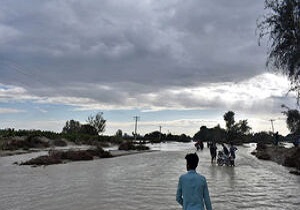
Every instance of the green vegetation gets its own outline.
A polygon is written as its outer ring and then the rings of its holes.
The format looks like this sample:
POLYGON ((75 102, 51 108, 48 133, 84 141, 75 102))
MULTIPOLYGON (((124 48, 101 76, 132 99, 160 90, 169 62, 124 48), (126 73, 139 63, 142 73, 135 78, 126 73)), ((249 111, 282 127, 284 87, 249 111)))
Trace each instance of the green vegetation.
POLYGON ((88 119, 89 124, 82 124, 78 121, 72 120, 67 121, 61 133, 57 133, 49 131, 33 130, 0 129, 0 149, 5 150, 15 150, 20 149, 27 150, 31 148, 45 148, 53 146, 65 146, 69 142, 79 145, 83 144, 88 145, 93 145, 99 147, 109 146, 113 144, 118 145, 125 150, 144 150, 149 148, 145 147, 144 143, 148 142, 152 143, 169 142, 188 142, 200 140, 204 142, 220 142, 228 143, 232 142, 238 144, 254 142, 259 143, 274 143, 276 136, 276 141, 288 141, 292 142, 295 138, 295 136, 300 134, 300 113, 296 110, 291 110, 286 107, 288 109, 282 113, 287 116, 287 124, 292 134, 285 137, 269 132, 265 132, 251 133, 251 128, 246 120, 235 121, 235 113, 231 111, 226 112, 223 117, 227 128, 221 128, 219 124, 212 128, 208 128, 205 126, 201 126, 199 131, 194 134, 193 138, 184 134, 178 135, 174 135, 170 133, 165 134, 158 131, 154 131, 143 136, 139 135, 137 141, 135 142, 134 136, 130 136, 119 129, 116 131, 115 135, 110 136, 106 135, 99 135, 104 129, 106 121, 102 116, 102 112, 93 117, 91 115, 88 119))
POLYGON ((138 145, 135 144, 131 141, 126 141, 124 142, 119 145, 119 150, 126 150, 124 151, 133 150, 137 150, 139 151, 143 150, 147 150, 151 149, 149 147, 142 144, 138 144, 138 145))
POLYGON ((43 137, 48 138, 53 140, 53 145, 58 138, 59 138, 60 134, 53 132, 49 131, 33 130, 17 130, 10 128, 6 128, 8 129, 0 129, 0 149, 3 150, 11 150, 22 149, 27 150, 31 148, 37 148, 48 147, 50 146, 49 142, 44 141, 40 138, 38 137, 43 137))
POLYGON ((267 37, 269 46, 268 55, 266 65, 274 71, 280 72, 288 76, 291 86, 290 90, 296 93, 298 109, 291 109, 282 104, 282 107, 288 109, 282 112, 287 118, 286 122, 291 134, 286 137, 286 140, 292 141, 295 140, 300 133, 300 115, 299 111, 300 93, 300 24, 300 0, 265 0, 265 9, 267 12, 264 16, 258 19, 257 28, 259 32, 259 46, 261 39, 267 37))
POLYGON ((287 109, 286 111, 283 111, 283 115, 284 113, 287 117, 286 122, 288 127, 292 134, 300 135, 300 114, 298 110, 294 109, 290 109, 287 107, 283 105, 281 106, 287 109))
POLYGON ((18 137, 25 136, 42 136, 53 139, 59 136, 61 134, 50 131, 32 130, 16 130, 12 128, 8 128, 6 129, 0 129, 0 137, 4 138, 7 137, 11 137, 20 136, 18 137))
POLYGON ((95 116, 91 115, 89 116, 87 120, 88 124, 96 130, 97 134, 103 133, 105 131, 106 121, 103 117, 103 112, 98 112, 95 116))
POLYGON ((267 62, 267 66, 272 67, 272 70, 279 71, 283 73, 289 77, 292 86, 291 91, 295 91, 297 95, 297 102, 299 105, 300 93, 300 43, 300 0, 265 0, 265 9, 269 12, 259 20, 257 26, 260 32, 259 34, 259 38, 268 37, 270 45, 269 49, 267 62))
POLYGON ((152 143, 168 142, 172 141, 179 142, 189 142, 193 139, 192 138, 184 134, 178 135, 172 135, 171 133, 167 134, 164 134, 158 131, 156 131, 146 134, 145 135, 142 140, 149 141, 152 143))

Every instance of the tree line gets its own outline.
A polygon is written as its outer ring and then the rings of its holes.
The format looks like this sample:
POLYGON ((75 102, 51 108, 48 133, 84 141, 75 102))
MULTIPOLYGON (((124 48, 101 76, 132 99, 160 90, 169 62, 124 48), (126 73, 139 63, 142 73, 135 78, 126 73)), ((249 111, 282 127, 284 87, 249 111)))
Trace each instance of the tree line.
MULTIPOLYGON (((192 140, 223 142, 229 143, 230 142, 238 143, 257 142, 272 142, 274 139, 274 133, 264 131, 256 133, 251 132, 252 129, 249 125, 246 119, 236 122, 235 117, 235 113, 232 111, 228 111, 223 116, 225 123, 225 128, 221 128, 219 124, 212 128, 210 128, 204 125, 191 137, 185 134, 175 135, 170 133, 166 134, 159 131, 155 131, 142 135, 138 135, 138 141, 155 143, 172 141, 183 142, 189 142, 192 140)), ((120 143, 125 140, 130 141, 134 141, 134 135, 129 135, 125 133, 120 129, 117 130, 115 134, 111 136, 103 135, 106 125, 106 121, 103 116, 103 112, 99 112, 95 115, 91 115, 87 118, 86 123, 83 124, 73 119, 66 121, 61 133, 51 132, 52 131, 29 130, 17 130, 9 128, 7 129, 0 129, 0 137, 4 138, 14 136, 44 136, 51 139, 65 138, 76 143, 81 143, 92 144, 96 142, 103 142, 120 143)), ((300 114, 298 110, 293 109, 283 106, 285 109, 282 113, 287 117, 286 121, 288 129, 292 132, 286 138, 280 135, 279 136, 280 141, 291 141, 295 136, 300 135, 300 114)))

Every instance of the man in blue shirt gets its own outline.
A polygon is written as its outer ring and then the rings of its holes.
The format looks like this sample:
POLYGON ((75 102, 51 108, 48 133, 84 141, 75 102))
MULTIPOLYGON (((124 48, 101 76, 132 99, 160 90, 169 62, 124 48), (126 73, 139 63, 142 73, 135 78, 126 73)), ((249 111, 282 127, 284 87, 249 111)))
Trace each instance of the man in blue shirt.
POLYGON ((179 204, 183 206, 183 210, 205 210, 204 203, 207 210, 212 210, 212 208, 208 188, 206 178, 196 172, 196 168, 198 165, 199 159, 196 153, 190 153, 192 154, 187 154, 185 158, 186 160, 187 173, 180 176, 177 189, 176 200, 179 204))

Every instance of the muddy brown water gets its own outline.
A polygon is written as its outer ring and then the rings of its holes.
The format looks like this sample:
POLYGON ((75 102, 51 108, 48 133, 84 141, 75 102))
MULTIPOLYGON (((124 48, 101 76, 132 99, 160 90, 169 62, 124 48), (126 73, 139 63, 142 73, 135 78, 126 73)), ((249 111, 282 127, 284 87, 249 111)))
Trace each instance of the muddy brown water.
MULTIPOLYGON (((192 143, 188 144, 164 144, 152 146, 156 149, 161 150, 148 153, 138 154, 107 159, 101 159, 90 161, 82 161, 44 167, 16 166, 12 164, 16 161, 26 160, 39 155, 38 153, 4 157, 0 157, 0 210, 80 210, 84 209, 91 210, 101 209, 116 210, 178 210, 182 208, 175 202, 175 196, 178 178, 185 170, 185 162, 184 157, 186 153, 195 151, 192 143)), ((203 174, 207 179, 213 207, 216 210, 248 209, 281 210, 298 210, 300 205, 300 177, 288 173, 289 169, 272 162, 258 160, 249 153, 254 149, 250 145, 238 147, 236 167, 231 167, 211 165, 209 152, 207 148, 198 153, 200 161, 197 171, 203 174)))

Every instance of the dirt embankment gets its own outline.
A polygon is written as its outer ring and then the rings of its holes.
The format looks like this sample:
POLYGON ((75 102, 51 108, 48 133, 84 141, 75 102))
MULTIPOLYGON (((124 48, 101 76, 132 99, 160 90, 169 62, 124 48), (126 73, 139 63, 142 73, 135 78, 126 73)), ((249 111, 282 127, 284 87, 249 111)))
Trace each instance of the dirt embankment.
POLYGON ((69 161, 77 161, 92 160, 95 158, 108 158, 113 157, 110 152, 106 151, 105 151, 101 148, 95 148, 97 149, 79 150, 69 150, 65 151, 57 150, 49 150, 48 155, 45 155, 30 159, 30 160, 21 163, 18 165, 31 165, 35 166, 44 165, 49 165, 56 164, 65 163, 69 161))
POLYGON ((33 152, 44 151, 48 151, 48 155, 41 156, 19 163, 16 162, 15 164, 22 165, 30 165, 34 166, 45 165, 59 164, 74 161, 92 160, 96 158, 106 158, 115 157, 139 153, 149 151, 150 149, 149 147, 142 145, 136 145, 131 142, 125 142, 119 145, 119 150, 105 151, 102 146, 104 144, 100 142, 93 144, 95 145, 90 145, 89 149, 80 148, 78 149, 74 148, 68 149, 56 148, 58 147, 75 146, 73 142, 69 142, 68 140, 64 139, 51 139, 41 136, 24 136, 20 137, 15 137, 7 139, 0 141, 0 156, 16 155, 21 154, 33 152))
POLYGON ((256 156, 259 159, 266 160, 270 160, 275 162, 281 165, 293 168, 295 168, 296 169, 289 172, 298 175, 300 175, 300 147, 286 148, 279 146, 274 146, 276 145, 258 143, 257 146, 256 150, 251 153, 256 156))
POLYGON ((55 147, 64 147, 69 145, 73 145, 73 143, 68 141, 65 139, 51 139, 41 136, 15 136, 13 137, 8 137, 0 139, 0 157, 2 156, 6 156, 15 155, 33 152, 38 151, 45 149, 55 147))

